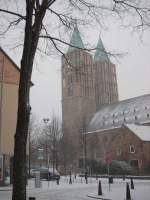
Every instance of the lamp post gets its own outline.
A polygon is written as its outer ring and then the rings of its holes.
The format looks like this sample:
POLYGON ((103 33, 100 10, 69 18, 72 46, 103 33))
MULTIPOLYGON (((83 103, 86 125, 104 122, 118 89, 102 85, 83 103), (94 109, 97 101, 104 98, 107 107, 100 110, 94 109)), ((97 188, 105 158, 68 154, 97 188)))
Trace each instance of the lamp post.
MULTIPOLYGON (((46 141, 45 145, 46 145, 45 149, 46 155, 46 166, 47 168, 49 164, 48 161, 49 157, 48 159, 48 150, 47 137, 47 132, 46 135, 46 141)), ((51 120, 48 118, 44 118, 43 121, 45 124, 49 124, 47 123, 51 120)))

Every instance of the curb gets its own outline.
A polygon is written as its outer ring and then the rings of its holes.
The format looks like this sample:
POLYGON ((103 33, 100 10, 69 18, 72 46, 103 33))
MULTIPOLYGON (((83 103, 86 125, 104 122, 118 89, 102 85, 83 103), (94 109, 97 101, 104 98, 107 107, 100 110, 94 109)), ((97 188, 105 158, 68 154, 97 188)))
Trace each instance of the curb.
POLYGON ((87 195, 87 197, 97 199, 106 200, 110 200, 112 199, 108 199, 103 197, 99 197, 95 196, 87 195))
POLYGON ((12 188, 7 188, 9 189, 0 189, 0 193, 2 191, 12 191, 12 188))

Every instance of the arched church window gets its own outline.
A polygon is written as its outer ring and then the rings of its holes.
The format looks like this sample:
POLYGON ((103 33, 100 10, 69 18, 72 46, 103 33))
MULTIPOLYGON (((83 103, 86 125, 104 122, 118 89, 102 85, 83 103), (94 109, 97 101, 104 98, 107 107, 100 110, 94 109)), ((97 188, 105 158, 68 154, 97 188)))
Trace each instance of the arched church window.
POLYGON ((130 145, 130 153, 135 153, 135 149, 134 145, 130 145))

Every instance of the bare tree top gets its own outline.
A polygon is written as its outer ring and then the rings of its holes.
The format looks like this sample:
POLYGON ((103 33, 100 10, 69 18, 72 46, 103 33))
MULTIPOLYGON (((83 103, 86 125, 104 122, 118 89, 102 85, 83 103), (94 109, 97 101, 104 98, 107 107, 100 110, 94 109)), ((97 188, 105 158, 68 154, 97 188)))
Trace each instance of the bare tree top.
MULTIPOLYGON (((109 0, 105 1, 97 0, 94 1, 90 0, 68 0, 63 2, 59 0, 27 0, 26 3, 21 1, 12 0, 10 1, 6 0, 1 2, 0 14, 2 21, 2 25, 0 31, 1 38, 10 31, 12 33, 13 29, 16 33, 16 25, 22 29, 24 29, 25 21, 29 20, 26 15, 26 9, 30 8, 32 19, 31 25, 33 31, 36 30, 36 25, 46 9, 46 14, 40 28, 40 41, 38 46, 38 50, 42 53, 50 54, 54 52, 54 51, 58 51, 61 55, 65 55, 66 51, 65 51, 68 46, 73 47, 72 43, 69 43, 68 38, 66 33, 72 31, 76 24, 82 28, 83 27, 97 25, 102 29, 105 25, 105 19, 109 17, 111 18, 118 17, 121 21, 121 23, 127 26, 131 26, 136 29, 139 28, 144 29, 149 28, 150 22, 150 4, 148 0, 141 1, 139 0, 131 1, 133 0, 109 0)), ((95 50, 95 47, 88 46, 83 48, 86 50, 95 50)), ((13 46, 19 46, 19 42, 13 46)), ((24 34, 21 32, 22 36, 24 34)))

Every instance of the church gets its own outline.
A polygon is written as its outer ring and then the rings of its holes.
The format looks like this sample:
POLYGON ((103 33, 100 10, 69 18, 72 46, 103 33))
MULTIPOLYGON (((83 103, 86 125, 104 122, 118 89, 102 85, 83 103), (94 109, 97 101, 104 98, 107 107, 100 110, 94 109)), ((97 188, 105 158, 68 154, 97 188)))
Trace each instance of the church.
POLYGON ((95 51, 94 58, 84 46, 80 33, 76 25, 71 37, 70 45, 66 54, 62 58, 62 66, 61 70, 62 78, 62 109, 63 131, 65 146, 64 148, 66 152, 65 157, 65 164, 68 170, 79 172, 83 170, 83 168, 88 171, 88 160, 95 160, 98 162, 107 162, 110 164, 115 161, 125 162, 132 167, 141 170, 150 165, 150 94, 137 97, 130 99, 119 101, 116 72, 116 66, 111 62, 100 37, 95 51))

